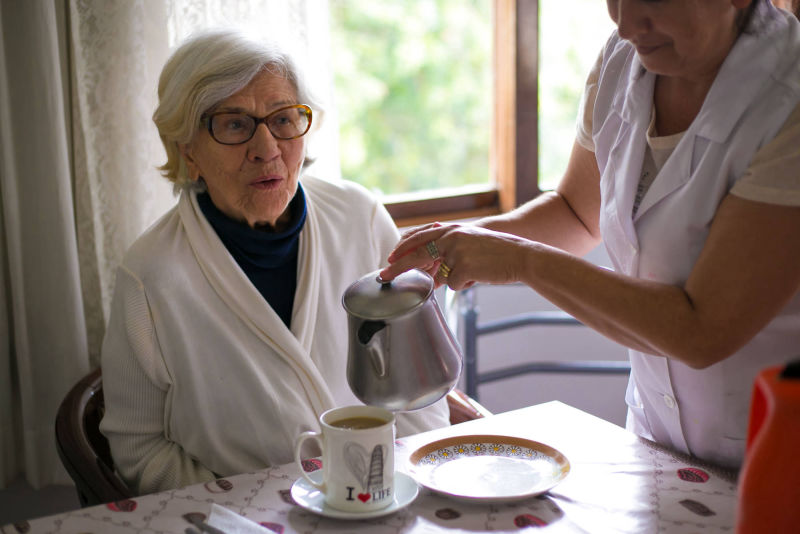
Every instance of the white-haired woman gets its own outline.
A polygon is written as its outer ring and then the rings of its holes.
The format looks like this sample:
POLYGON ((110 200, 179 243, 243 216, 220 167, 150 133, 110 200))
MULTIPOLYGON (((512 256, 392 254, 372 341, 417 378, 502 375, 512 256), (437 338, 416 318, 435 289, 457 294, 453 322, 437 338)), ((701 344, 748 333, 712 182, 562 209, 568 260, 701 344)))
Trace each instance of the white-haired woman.
MULTIPOLYGON (((169 159, 161 170, 181 194, 177 205, 135 241, 118 269, 110 319, 101 354, 106 410, 100 429, 108 437, 116 468, 136 493, 148 493, 292 461, 294 438, 305 430, 316 428, 318 415, 332 406, 358 403, 346 383, 347 323, 339 298, 350 283, 381 265, 399 237, 396 228, 384 207, 363 188, 345 181, 327 182, 302 174, 306 161, 306 136, 320 111, 291 58, 278 48, 252 41, 232 31, 212 31, 188 39, 167 61, 159 82, 159 104, 154 117, 169 159)), ((448 424, 448 410, 444 400, 430 407, 398 417, 398 434, 415 433, 448 424)))

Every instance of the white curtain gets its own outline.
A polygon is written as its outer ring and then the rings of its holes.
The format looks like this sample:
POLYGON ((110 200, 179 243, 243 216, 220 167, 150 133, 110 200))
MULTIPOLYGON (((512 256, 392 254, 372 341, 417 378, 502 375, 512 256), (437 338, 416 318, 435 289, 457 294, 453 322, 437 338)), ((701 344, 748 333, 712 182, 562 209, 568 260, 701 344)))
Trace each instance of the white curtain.
MULTIPOLYGON (((163 152, 151 119, 156 103, 157 76, 173 45, 197 28, 234 24, 280 40, 295 53, 332 110, 331 75, 327 68, 327 0, 19 0, 0 3, 0 268, 0 488, 22 474, 33 487, 70 482, 55 452, 53 427, 56 410, 68 389, 91 368, 99 365, 99 352, 114 282, 114 269, 133 239, 175 202, 169 183, 155 170, 163 160, 163 152)), ((335 138, 330 129, 325 142, 318 135, 319 168, 329 175, 336 176, 335 138)))
POLYGON ((163 150, 151 117, 157 102, 157 83, 160 70, 169 53, 166 29, 166 7, 162 2, 119 0, 79 0, 69 2, 72 90, 71 94, 74 176, 74 197, 80 268, 91 367, 99 366, 99 353, 114 283, 114 271, 127 248, 137 235, 175 202, 169 182, 161 177, 156 168, 163 158, 163 150))
POLYGON ((66 44, 62 14, 49 2, 3 2, 0 6, 2 33, 0 60, 0 150, 1 157, 0 194, 2 198, 2 273, 3 311, 0 326, 4 334, 1 350, 2 412, 0 482, 6 483, 23 469, 29 480, 44 483, 64 481, 65 477, 54 449, 53 426, 55 410, 69 385, 88 370, 88 353, 79 274, 69 137, 68 73, 62 60, 66 44))

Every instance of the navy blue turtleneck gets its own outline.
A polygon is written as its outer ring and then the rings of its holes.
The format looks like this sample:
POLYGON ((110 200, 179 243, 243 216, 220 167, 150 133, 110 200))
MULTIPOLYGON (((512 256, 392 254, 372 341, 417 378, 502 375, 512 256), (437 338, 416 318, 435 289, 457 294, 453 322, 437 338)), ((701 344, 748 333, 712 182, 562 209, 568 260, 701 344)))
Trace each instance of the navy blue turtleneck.
POLYGON ((288 327, 290 326, 297 276, 298 238, 306 219, 306 202, 302 186, 298 184, 297 192, 289 205, 291 220, 283 231, 273 233, 250 228, 247 224, 230 219, 214 205, 208 193, 204 192, 197 195, 198 203, 203 213, 237 263, 268 303, 288 327))

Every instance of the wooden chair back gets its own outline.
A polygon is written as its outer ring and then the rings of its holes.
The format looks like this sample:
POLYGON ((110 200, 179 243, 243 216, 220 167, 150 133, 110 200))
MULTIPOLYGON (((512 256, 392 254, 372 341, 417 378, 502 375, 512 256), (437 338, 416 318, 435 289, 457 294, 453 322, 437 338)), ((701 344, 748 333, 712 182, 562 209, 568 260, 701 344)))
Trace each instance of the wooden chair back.
POLYGON ((64 466, 75 484, 82 507, 127 499, 133 494, 114 470, 108 442, 99 429, 104 409, 101 370, 97 368, 79 381, 68 393, 62 402, 57 413, 55 425, 56 443, 59 456, 64 466))

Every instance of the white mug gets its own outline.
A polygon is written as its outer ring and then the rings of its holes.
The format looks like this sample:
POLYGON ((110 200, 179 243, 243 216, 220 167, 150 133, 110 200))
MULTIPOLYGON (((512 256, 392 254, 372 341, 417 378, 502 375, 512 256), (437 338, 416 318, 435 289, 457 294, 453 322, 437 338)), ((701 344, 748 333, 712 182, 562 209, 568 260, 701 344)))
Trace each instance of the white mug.
POLYGON ((393 413, 382 408, 371 406, 346 406, 325 411, 320 417, 321 432, 305 432, 299 435, 295 444, 295 461, 306 481, 321 491, 328 506, 347 512, 366 512, 388 507, 394 500, 394 457, 395 419, 393 413), (303 443, 309 439, 317 440, 322 450, 322 483, 312 480, 302 468, 300 453, 303 443))

